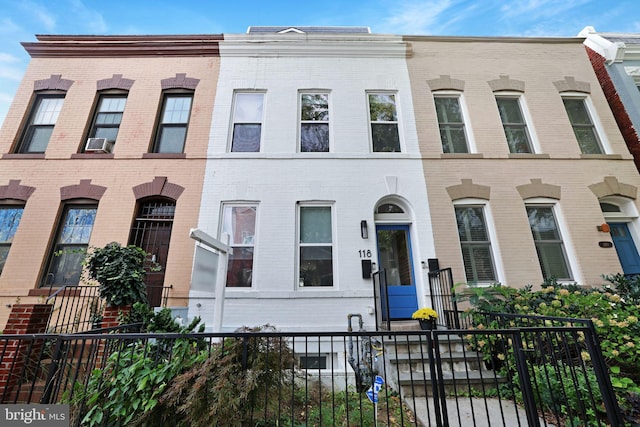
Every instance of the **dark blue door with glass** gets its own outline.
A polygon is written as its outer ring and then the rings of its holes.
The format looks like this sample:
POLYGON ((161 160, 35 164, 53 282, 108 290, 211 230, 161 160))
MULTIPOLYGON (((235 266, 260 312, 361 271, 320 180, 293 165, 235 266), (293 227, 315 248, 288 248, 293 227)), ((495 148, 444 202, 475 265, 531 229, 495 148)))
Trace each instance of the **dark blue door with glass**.
POLYGON ((636 246, 630 233, 627 223, 609 223, 612 239, 621 264, 623 269, 624 274, 636 274, 640 273, 640 258, 636 246))
POLYGON ((410 319, 413 312, 417 310, 417 304, 416 287, 413 267, 410 236, 408 225, 376 225, 376 231, 379 268, 386 271, 389 313, 387 313, 385 295, 382 291, 383 320, 393 320, 410 319))

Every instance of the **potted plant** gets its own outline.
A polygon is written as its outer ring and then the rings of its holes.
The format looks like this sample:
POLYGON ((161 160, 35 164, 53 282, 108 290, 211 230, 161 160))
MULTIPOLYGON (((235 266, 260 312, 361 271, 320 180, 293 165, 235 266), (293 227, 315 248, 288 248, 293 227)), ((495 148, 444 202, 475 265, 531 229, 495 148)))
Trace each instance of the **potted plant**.
POLYGON ((147 294, 144 280, 146 274, 144 266, 147 255, 144 250, 134 245, 122 246, 116 242, 112 242, 101 248, 95 248, 86 256, 85 263, 89 278, 97 281, 99 285, 98 291, 101 297, 105 299, 108 306, 115 307, 121 307, 130 306, 137 302, 147 303, 147 294))
POLYGON ((424 307, 426 308, 421 308, 412 314, 412 319, 415 319, 419 321, 422 330, 431 330, 435 329, 435 322, 438 317, 437 313, 433 308, 424 307))

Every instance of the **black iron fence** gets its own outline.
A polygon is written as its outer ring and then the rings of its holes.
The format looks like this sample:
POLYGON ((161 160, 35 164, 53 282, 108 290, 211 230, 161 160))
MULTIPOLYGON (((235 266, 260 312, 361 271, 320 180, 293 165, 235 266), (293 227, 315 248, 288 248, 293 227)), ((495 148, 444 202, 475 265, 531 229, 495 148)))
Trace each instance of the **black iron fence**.
POLYGON ((620 426, 624 425, 592 327, 577 321, 570 326, 548 325, 490 330, 483 329, 463 330, 299 333, 267 332, 242 332, 222 334, 102 334, 0 336, 1 366, 11 368, 0 374, 5 381, 0 389, 1 403, 71 403, 73 424, 126 425, 144 416, 143 407, 153 402, 144 419, 147 424, 173 425, 207 417, 211 425, 405 426, 520 425, 620 426))
MULTIPOLYGON (((48 333, 58 333, 65 334, 83 332, 100 327, 105 301, 100 297, 97 286, 83 285, 65 286, 59 288, 48 297, 46 302, 54 305, 47 329, 48 333)), ((147 287, 148 297, 161 302, 162 307, 166 307, 171 286, 165 287, 158 286, 154 287, 147 287)))
POLYGON ((451 268, 446 268, 429 271, 428 275, 432 308, 442 315, 437 320, 437 325, 453 329, 467 328, 472 324, 463 316, 462 316, 457 304, 451 268))
POLYGON ((382 269, 378 271, 372 273, 374 294, 374 301, 376 325, 376 330, 391 330, 391 322, 389 314, 389 300, 387 283, 386 270, 382 269))

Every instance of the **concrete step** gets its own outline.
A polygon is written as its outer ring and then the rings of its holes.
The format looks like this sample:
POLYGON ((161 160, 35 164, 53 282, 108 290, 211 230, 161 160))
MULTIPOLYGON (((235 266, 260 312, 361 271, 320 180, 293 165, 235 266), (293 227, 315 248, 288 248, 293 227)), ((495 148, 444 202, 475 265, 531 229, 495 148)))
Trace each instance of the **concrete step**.
POLYGON ((411 396, 420 397, 433 395, 434 388, 442 386, 447 394, 469 393, 470 389, 486 390, 489 388, 494 388, 506 380, 498 376, 492 371, 468 371, 464 372, 443 372, 441 377, 434 383, 430 373, 418 374, 420 373, 400 373, 397 385, 401 388, 402 394, 405 398, 411 396))

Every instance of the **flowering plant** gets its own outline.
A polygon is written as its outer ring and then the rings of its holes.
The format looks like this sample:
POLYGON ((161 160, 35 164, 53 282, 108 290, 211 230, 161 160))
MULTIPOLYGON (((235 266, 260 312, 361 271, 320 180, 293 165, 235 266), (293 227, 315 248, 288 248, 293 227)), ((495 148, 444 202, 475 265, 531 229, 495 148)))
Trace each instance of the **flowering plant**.
POLYGON ((431 308, 421 308, 413 313, 412 315, 412 319, 423 320, 434 320, 438 318, 438 315, 436 311, 431 308))

